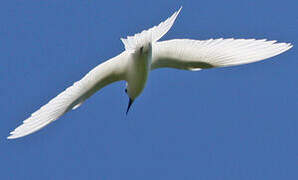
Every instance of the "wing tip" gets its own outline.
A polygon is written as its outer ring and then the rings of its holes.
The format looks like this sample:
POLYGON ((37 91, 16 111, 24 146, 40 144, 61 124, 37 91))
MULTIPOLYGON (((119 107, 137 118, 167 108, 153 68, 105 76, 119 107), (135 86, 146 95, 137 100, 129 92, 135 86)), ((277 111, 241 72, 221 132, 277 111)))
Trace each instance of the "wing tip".
POLYGON ((282 53, 289 50, 293 47, 293 44, 291 43, 287 43, 281 42, 283 43, 275 43, 272 45, 280 45, 281 51, 280 53, 282 53))
POLYGON ((12 133, 14 132, 10 132, 10 135, 6 138, 9 139, 15 139, 20 137, 14 134, 12 133))
POLYGON ((176 16, 178 16, 183 7, 182 5, 181 5, 178 11, 174 12, 176 13, 176 16))
POLYGON ((15 129, 9 133, 10 135, 6 138, 9 139, 14 139, 22 137, 26 135, 27 134, 23 134, 23 135, 19 133, 17 133, 16 129, 18 128, 15 129))
POLYGON ((291 49, 294 45, 291 43, 285 43, 288 45, 288 49, 291 49))

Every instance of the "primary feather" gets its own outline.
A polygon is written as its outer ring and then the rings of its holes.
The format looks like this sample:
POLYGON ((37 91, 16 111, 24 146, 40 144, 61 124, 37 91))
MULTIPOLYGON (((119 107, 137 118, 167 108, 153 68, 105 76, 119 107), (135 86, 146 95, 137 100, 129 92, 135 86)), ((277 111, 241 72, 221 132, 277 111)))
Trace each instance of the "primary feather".
POLYGON ((221 39, 198 40, 182 39, 177 39, 159 42, 155 43, 153 49, 154 47, 151 69, 161 68, 165 67, 189 70, 198 70, 207 68, 231 66, 250 63, 266 59, 277 55, 290 49, 292 45, 288 43, 276 43, 276 41, 268 41, 264 39, 260 40, 252 39, 221 39))
POLYGON ((87 74, 79 81, 76 82, 71 86, 51 100, 45 105, 35 112, 27 119, 23 121, 23 124, 18 127, 9 134, 11 134, 7 139, 12 139, 22 137, 32 133, 44 127, 50 123, 56 120, 70 110, 76 108, 84 102, 88 98, 97 91, 103 87, 113 82, 117 81, 124 80, 126 69, 126 64, 130 56, 126 53, 123 53, 99 65, 92 70, 87 74))

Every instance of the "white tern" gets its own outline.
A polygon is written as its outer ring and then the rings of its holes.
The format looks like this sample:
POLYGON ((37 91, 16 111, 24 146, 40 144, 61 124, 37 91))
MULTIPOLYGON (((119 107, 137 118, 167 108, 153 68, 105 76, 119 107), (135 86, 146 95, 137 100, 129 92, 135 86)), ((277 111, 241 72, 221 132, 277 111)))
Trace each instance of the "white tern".
POLYGON ((161 37, 167 33, 172 26, 181 9, 181 7, 177 12, 160 24, 133 36, 129 36, 125 39, 121 39, 126 49, 120 54, 97 66, 88 73, 81 79, 51 100, 45 105, 35 112, 18 127, 10 133, 8 139, 12 139, 22 137, 32 133, 44 127, 57 119, 70 110, 78 108, 84 101, 105 86, 117 81, 127 81, 125 91, 130 99, 126 113, 128 112, 130 107, 133 102, 142 92, 145 86, 150 72, 155 69, 162 68, 172 68, 195 71, 202 69, 237 65, 251 63, 275 56, 288 50, 293 46, 289 43, 276 43, 276 41, 268 41, 265 39, 258 40, 254 39, 235 39, 231 38, 227 39, 192 40, 188 39, 176 39, 157 42, 161 37))

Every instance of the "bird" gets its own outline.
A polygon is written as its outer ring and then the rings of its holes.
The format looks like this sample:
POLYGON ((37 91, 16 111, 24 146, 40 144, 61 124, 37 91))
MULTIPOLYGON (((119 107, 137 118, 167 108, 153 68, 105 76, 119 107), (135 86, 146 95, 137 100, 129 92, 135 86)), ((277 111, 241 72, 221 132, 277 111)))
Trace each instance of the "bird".
POLYGON ((39 130, 57 119, 69 111, 79 107, 92 95, 104 87, 116 81, 126 81, 126 85, 125 92, 129 98, 129 102, 126 111, 127 115, 131 106, 136 99, 142 92, 145 87, 150 72, 156 69, 165 68, 173 68, 183 70, 198 71, 204 69, 240 65, 263 60, 281 54, 294 46, 290 43, 278 43, 274 40, 258 39, 239 39, 229 38, 225 39, 221 38, 217 39, 200 40, 188 39, 176 39, 161 41, 157 41, 162 37, 170 30, 182 8, 181 8, 175 12, 168 18, 158 25, 131 36, 121 39, 124 45, 125 50, 118 55, 100 64, 90 71, 80 80, 76 82, 36 111, 19 126, 11 132, 7 139, 13 139, 23 137, 39 130))

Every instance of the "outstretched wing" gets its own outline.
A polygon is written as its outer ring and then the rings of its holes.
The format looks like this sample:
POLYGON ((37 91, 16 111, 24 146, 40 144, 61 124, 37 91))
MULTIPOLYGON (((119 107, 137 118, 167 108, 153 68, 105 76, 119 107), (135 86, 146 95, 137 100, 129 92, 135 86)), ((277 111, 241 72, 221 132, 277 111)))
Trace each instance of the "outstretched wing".
POLYGON ((275 56, 284 52, 290 49, 292 45, 288 43, 276 43, 276 41, 268 41, 264 39, 260 40, 250 39, 234 39, 213 39, 201 41, 199 40, 177 39, 155 43, 153 49, 153 56, 151 69, 161 68, 165 67, 189 70, 194 70, 192 71, 208 68, 230 66, 251 63, 275 56))
POLYGON ((121 38, 121 40, 123 43, 125 47, 125 50, 132 51, 133 51, 139 48, 145 44, 158 41, 161 37, 167 33, 172 26, 175 21, 175 20, 182 8, 182 7, 177 11, 173 14, 173 15, 163 22, 162 22, 157 26, 155 26, 147 30, 145 30, 140 33, 138 33, 133 36, 127 36, 127 38, 121 38))
POLYGON ((127 62, 130 55, 125 52, 99 65, 92 70, 87 74, 79 81, 76 82, 71 86, 51 100, 45 105, 35 112, 27 119, 23 121, 23 124, 18 127, 9 134, 11 134, 7 139, 12 139, 22 137, 32 133, 44 127, 57 119, 70 110, 76 108, 82 104, 85 100, 97 91, 103 87, 111 83, 116 81, 125 80, 125 75, 127 62))

